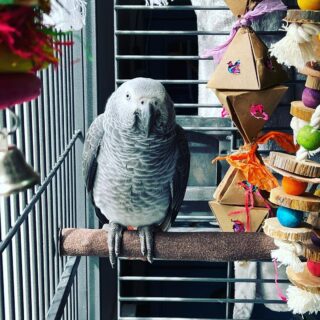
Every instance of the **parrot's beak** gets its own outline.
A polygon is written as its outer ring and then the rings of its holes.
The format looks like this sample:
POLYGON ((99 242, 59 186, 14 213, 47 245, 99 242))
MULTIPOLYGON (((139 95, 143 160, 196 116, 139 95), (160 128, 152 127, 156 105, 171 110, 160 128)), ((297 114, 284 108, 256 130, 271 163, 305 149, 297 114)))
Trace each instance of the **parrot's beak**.
POLYGON ((155 111, 154 107, 152 103, 148 103, 145 107, 142 113, 142 122, 145 129, 146 135, 148 137, 149 137, 155 122, 155 111))

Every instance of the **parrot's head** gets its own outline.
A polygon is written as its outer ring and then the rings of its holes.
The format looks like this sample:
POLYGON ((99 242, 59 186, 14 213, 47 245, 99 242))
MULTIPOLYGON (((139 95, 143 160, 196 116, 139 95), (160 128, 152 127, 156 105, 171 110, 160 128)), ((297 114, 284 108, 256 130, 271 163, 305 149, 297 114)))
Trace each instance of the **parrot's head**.
POLYGON ((147 78, 135 78, 124 83, 116 90, 110 98, 107 104, 106 109, 107 116, 115 117, 117 124, 121 129, 126 130, 134 129, 137 132, 143 134, 148 137, 153 134, 158 134, 163 135, 173 130, 175 123, 175 113, 173 103, 170 97, 163 86, 159 81, 147 78))

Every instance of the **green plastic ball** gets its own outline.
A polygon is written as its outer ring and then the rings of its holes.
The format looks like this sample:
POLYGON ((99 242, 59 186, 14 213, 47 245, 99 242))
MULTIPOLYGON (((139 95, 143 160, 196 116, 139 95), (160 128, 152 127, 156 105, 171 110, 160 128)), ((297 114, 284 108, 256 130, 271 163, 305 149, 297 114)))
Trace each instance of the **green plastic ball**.
POLYGON ((320 146, 320 130, 317 130, 312 127, 313 126, 307 125, 305 126, 299 130, 297 137, 297 141, 299 145, 305 148, 306 150, 311 151, 318 149, 320 146))

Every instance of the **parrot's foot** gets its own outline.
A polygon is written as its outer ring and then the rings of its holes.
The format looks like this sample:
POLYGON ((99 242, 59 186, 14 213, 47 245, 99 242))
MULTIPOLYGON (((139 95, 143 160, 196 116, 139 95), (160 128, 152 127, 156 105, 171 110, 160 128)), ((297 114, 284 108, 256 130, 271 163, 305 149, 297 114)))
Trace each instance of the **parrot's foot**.
POLYGON ((112 222, 108 224, 103 225, 103 229, 107 230, 108 232, 108 240, 109 258, 112 268, 114 268, 116 264, 117 258, 120 254, 121 250, 123 231, 123 227, 119 224, 112 222))
POLYGON ((143 256, 147 256, 147 260, 151 263, 153 262, 153 256, 154 236, 154 227, 152 226, 145 226, 143 227, 139 227, 138 230, 140 241, 141 247, 141 251, 143 256))

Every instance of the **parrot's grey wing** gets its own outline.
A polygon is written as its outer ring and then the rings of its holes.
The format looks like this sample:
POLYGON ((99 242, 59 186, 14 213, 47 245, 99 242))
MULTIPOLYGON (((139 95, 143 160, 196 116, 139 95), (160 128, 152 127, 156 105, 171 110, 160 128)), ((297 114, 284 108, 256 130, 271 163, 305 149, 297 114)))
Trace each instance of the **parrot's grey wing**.
POLYGON ((88 192, 92 192, 97 166, 97 158, 99 151, 101 141, 104 134, 103 121, 103 115, 99 115, 93 122, 89 128, 85 139, 83 152, 82 159, 82 170, 88 192))
POLYGON ((177 149, 177 157, 176 168, 172 184, 172 199, 170 207, 167 214, 166 218, 160 226, 163 231, 165 231, 170 228, 170 227, 175 220, 178 214, 184 198, 187 186, 189 174, 190 166, 190 155, 187 138, 186 138, 184 130, 178 125, 176 125, 177 149))
MULTIPOLYGON (((93 122, 89 128, 85 139, 82 160, 82 170, 85 181, 86 187, 91 199, 91 200, 94 205, 93 192, 93 188, 98 164, 97 159, 99 152, 100 148, 100 144, 104 134, 103 119, 103 115, 99 115, 93 122)), ((105 217, 95 205, 96 213, 99 219, 103 224, 107 223, 107 219, 105 217)))

